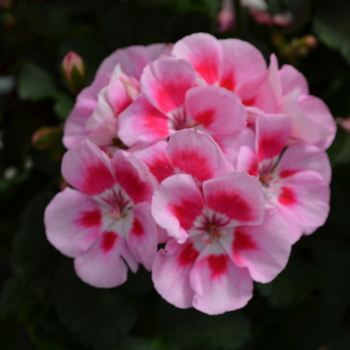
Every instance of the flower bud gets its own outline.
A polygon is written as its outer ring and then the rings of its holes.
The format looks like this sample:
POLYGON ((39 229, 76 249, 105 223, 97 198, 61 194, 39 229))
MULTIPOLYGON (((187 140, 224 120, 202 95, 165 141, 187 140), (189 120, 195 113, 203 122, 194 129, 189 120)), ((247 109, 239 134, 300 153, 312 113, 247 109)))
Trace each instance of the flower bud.
POLYGON ((32 136, 32 143, 35 148, 39 150, 43 150, 48 148, 52 146, 56 141, 57 139, 61 137, 61 132, 62 132, 59 128, 47 127, 42 127, 36 131, 32 136))
POLYGON ((82 58, 74 52, 71 51, 67 53, 62 62, 62 69, 64 78, 71 89, 75 93, 79 93, 85 85, 86 75, 86 71, 85 64, 82 58))

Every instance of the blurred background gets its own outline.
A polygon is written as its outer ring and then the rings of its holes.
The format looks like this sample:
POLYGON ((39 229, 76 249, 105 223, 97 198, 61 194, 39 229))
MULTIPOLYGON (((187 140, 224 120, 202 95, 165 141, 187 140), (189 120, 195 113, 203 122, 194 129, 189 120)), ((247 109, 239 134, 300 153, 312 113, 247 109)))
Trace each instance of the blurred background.
POLYGON ((5 350, 207 350, 350 350, 350 123, 347 119, 350 113, 350 2, 343 0, 123 0, 0 0, 0 349, 5 350), (235 37, 247 40, 259 48, 267 59, 271 53, 276 53, 280 63, 292 64, 307 77, 312 94, 321 98, 327 103, 338 123, 337 138, 328 151, 333 168, 331 212, 326 225, 310 236, 302 238, 294 247, 288 266, 273 282, 265 285, 256 284, 254 297, 244 309, 218 316, 208 316, 194 310, 180 310, 166 303, 153 290, 150 274, 142 269, 135 275, 130 274, 127 284, 111 290, 94 289, 80 281, 73 271, 72 260, 61 255, 46 240, 43 222, 43 211, 53 195, 65 186, 60 174, 60 161, 65 150, 61 142, 63 124, 74 103, 77 89, 66 82, 62 73, 62 60, 70 50, 76 53, 85 61, 86 75, 81 84, 89 86, 101 61, 116 49, 131 45, 145 45, 158 42, 170 43, 194 32, 208 32, 219 38, 235 37))

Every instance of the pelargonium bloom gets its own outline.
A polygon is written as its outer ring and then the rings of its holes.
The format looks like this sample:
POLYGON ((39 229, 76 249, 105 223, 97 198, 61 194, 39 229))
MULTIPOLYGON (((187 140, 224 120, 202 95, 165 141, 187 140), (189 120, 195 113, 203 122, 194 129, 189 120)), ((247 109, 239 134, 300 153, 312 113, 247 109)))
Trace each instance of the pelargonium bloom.
POLYGON ((286 115, 259 115, 256 122, 256 141, 254 150, 246 146, 242 146, 237 158, 237 170, 246 172, 251 175, 256 176, 260 179, 263 188, 267 207, 272 208, 285 220, 293 237, 293 242, 297 241, 303 233, 308 234, 312 233, 315 229, 324 224, 329 212, 329 205, 330 193, 329 186, 331 175, 331 167, 326 153, 317 147, 303 143, 293 144, 282 152, 287 145, 291 131, 291 121, 286 115))
POLYGON ((199 86, 194 69, 187 61, 173 58, 160 58, 146 67, 141 78, 141 93, 134 103, 129 106, 119 117, 119 137, 126 145, 131 146, 137 144, 144 146, 166 138, 177 131, 187 128, 192 128, 203 131, 213 136, 230 135, 239 132, 245 127, 247 117, 245 109, 236 95, 226 90, 217 87, 199 86))
MULTIPOLYGON (((162 55, 168 54, 170 49, 169 45, 163 44, 155 44, 147 46, 133 46, 123 49, 117 50, 104 60, 100 66, 91 85, 84 89, 77 97, 77 101, 66 122, 64 132, 63 142, 66 147, 70 148, 89 137, 94 130, 98 127, 92 123, 87 127, 86 124, 88 119, 94 112, 98 106, 99 95, 104 87, 110 84, 109 88, 107 101, 111 102, 111 106, 115 103, 118 105, 125 106, 135 94, 133 93, 128 97, 130 85, 137 90, 137 84, 144 68, 147 64, 162 55), (119 78, 122 74, 122 78, 120 82, 110 82, 117 77, 115 73, 119 65, 119 78), (122 87, 120 83, 125 84, 122 87)), ((116 117, 123 109, 114 109, 114 116, 116 117)), ((96 132, 100 138, 103 136, 103 129, 96 132)), ((108 120, 105 128, 109 137, 108 131, 110 120, 108 120)), ((99 139, 98 143, 105 142, 106 136, 103 140, 99 139)), ((115 125, 112 131, 115 131, 115 125)))
POLYGON ((64 156, 62 164, 62 173, 67 182, 78 190, 67 188, 56 195, 46 209, 45 214, 45 221, 47 237, 51 244, 67 256, 74 258, 74 265, 78 276, 85 282, 97 287, 108 288, 117 286, 125 282, 127 277, 127 264, 134 273, 138 270, 138 263, 142 263, 150 271, 156 253, 158 241, 157 228, 150 211, 150 202, 157 183, 144 164, 125 151, 117 150, 112 160, 95 145, 86 140, 69 150, 64 156))
POLYGON ((291 247, 291 238, 282 220, 277 216, 265 211, 262 189, 257 179, 244 173, 233 172, 218 178, 204 181, 200 190, 194 179, 189 174, 178 174, 165 179, 155 193, 152 204, 152 213, 157 223, 166 230, 173 239, 168 242, 165 249, 158 252, 153 265, 152 276, 156 289, 164 299, 178 307, 183 308, 193 307, 208 314, 217 314, 243 307, 252 296, 253 280, 266 283, 272 280, 284 267, 287 263, 291 247))

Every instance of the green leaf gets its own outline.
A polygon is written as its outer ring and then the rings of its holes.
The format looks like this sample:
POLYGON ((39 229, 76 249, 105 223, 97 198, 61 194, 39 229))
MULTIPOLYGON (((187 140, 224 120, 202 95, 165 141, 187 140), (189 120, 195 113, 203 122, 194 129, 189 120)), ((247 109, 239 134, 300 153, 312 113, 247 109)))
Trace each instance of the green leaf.
POLYGON ((331 1, 325 0, 320 0, 316 2, 316 12, 313 24, 313 30, 321 41, 327 46, 340 52, 349 64, 350 62, 350 24, 349 20, 350 6, 350 2, 341 0, 335 0, 331 1))
POLYGON ((136 321, 136 313, 132 304, 116 289, 107 290, 94 288, 84 283, 77 277, 73 267, 72 261, 68 261, 59 268, 57 275, 54 292, 55 298, 57 302, 56 309, 59 320, 70 330, 79 334, 81 341, 85 344, 90 345, 99 350, 109 349, 114 350, 123 338, 133 328, 136 321))
POLYGON ((57 115, 60 119, 65 120, 68 116, 74 106, 74 101, 68 96, 64 94, 60 94, 56 96, 57 101, 54 106, 54 110, 57 115))
POLYGON ((272 306, 277 308, 290 306, 294 306, 304 300, 317 286, 317 271, 314 266, 297 256, 292 255, 287 266, 272 282, 265 284, 256 283, 257 289, 264 297, 266 297, 272 306))

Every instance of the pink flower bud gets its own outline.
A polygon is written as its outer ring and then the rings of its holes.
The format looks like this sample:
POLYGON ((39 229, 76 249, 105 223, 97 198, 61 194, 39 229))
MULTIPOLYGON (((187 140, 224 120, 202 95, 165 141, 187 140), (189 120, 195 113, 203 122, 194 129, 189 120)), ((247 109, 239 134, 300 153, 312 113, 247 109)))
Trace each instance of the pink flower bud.
POLYGON ((41 150, 49 148, 56 140, 60 138, 61 134, 61 132, 58 128, 48 127, 42 127, 36 131, 32 136, 32 143, 35 148, 41 150))
POLYGON ((310 48, 315 48, 317 46, 318 42, 316 37, 312 35, 306 35, 304 38, 305 45, 310 48))
POLYGON ((65 79, 73 92, 77 93, 83 88, 85 83, 86 71, 84 62, 82 58, 74 52, 70 50, 63 59, 62 64, 63 74, 65 79))

